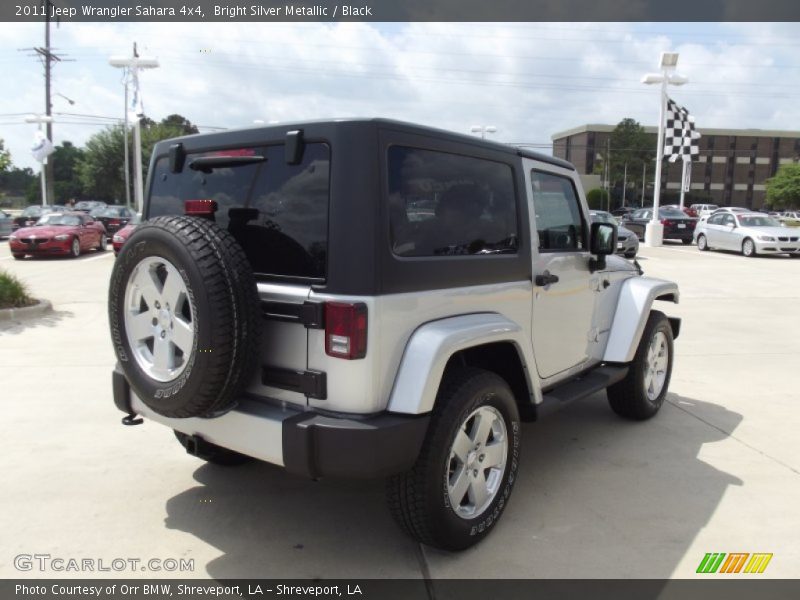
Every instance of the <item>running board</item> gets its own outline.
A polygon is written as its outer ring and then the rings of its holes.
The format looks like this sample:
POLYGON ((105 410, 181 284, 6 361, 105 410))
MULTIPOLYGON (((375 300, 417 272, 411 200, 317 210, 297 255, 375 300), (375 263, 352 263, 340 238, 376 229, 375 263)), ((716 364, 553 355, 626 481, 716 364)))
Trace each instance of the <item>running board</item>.
POLYGON ((544 393, 542 403, 536 406, 537 419, 560 409, 574 401, 585 398, 618 382, 625 378, 629 370, 629 366, 612 366, 606 365, 592 370, 576 378, 572 379, 553 388, 544 393))

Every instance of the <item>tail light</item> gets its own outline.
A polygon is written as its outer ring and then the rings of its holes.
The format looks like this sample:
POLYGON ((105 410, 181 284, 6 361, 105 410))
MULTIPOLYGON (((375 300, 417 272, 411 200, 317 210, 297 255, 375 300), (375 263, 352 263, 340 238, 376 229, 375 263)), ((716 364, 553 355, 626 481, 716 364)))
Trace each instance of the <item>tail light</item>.
POLYGON ((367 306, 363 303, 352 303, 326 302, 325 307, 325 350, 327 355, 350 360, 364 358, 366 354, 367 338, 367 306))
POLYGON ((669 219, 662 219, 661 221, 662 225, 667 226, 672 226, 673 224, 673 222, 669 219))
POLYGON ((120 225, 120 220, 118 219, 110 219, 109 221, 109 225, 112 226, 116 226, 120 225))

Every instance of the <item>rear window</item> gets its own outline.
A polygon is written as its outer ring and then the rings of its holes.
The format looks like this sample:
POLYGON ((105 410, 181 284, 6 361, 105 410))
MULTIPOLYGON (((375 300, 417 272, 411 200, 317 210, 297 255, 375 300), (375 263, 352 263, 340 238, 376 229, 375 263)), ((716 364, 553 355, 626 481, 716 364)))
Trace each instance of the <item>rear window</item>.
POLYGON ((392 249, 395 255, 405 257, 421 257, 459 255, 484 255, 502 253, 516 253, 518 246, 518 231, 513 171, 509 165, 488 160, 435 151, 393 145, 388 151, 390 228, 392 249))
POLYGON ((184 200, 213 199, 219 207, 215 217, 217 224, 231 232, 244 249, 256 274, 318 279, 325 279, 327 263, 330 149, 325 143, 308 143, 305 147, 302 163, 297 165, 286 164, 283 144, 221 152, 230 156, 262 156, 266 159, 262 162, 212 168, 206 172, 189 168, 193 159, 208 156, 220 156, 220 151, 188 155, 183 172, 175 174, 170 171, 167 156, 158 160, 155 167, 147 218, 163 215, 184 214, 184 200))

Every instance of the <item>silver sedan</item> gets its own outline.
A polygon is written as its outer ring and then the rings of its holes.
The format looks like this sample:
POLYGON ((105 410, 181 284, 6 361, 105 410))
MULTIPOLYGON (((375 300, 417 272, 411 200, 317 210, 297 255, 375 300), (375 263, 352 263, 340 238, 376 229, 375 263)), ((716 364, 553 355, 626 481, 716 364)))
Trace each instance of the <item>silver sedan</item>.
POLYGON ((782 226, 775 218, 759 213, 738 213, 722 212, 711 215, 707 221, 701 221, 695 229, 694 236, 699 250, 704 251, 712 248, 737 251, 748 257, 764 254, 786 253, 793 257, 800 257, 800 231, 782 226))
POLYGON ((627 258, 631 259, 636 257, 639 247, 639 241, 636 234, 618 223, 615 217, 609 212, 597 210, 590 210, 590 217, 592 222, 603 222, 617 225, 618 230, 617 245, 617 254, 622 254, 627 258))
POLYGON ((13 230, 13 219, 11 215, 1 210, 0 211, 0 238, 6 237, 10 236, 13 230))

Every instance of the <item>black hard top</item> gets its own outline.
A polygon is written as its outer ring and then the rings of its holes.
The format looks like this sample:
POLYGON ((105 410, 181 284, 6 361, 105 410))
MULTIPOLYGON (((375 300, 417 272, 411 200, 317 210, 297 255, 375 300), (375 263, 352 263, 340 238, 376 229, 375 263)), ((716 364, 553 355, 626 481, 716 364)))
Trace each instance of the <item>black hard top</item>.
POLYGON ((184 143, 189 149, 210 146, 225 146, 279 138, 289 131, 297 129, 306 129, 308 134, 321 133, 341 126, 388 129, 412 134, 432 136, 450 141, 467 144, 543 162, 571 170, 576 170, 571 163, 545 154, 473 136, 436 128, 397 120, 382 118, 342 118, 278 123, 260 126, 227 130, 222 132, 197 134, 161 141, 158 153, 165 151, 164 145, 177 142, 184 143))

